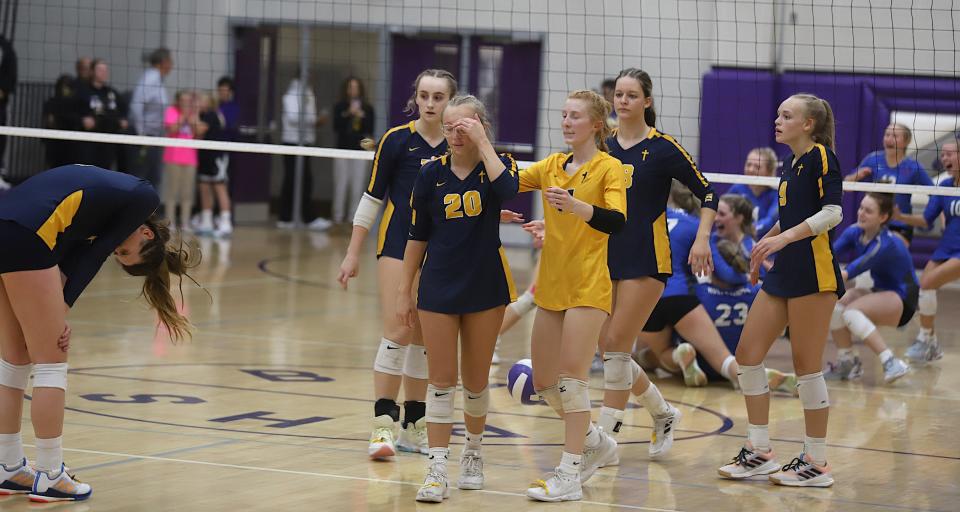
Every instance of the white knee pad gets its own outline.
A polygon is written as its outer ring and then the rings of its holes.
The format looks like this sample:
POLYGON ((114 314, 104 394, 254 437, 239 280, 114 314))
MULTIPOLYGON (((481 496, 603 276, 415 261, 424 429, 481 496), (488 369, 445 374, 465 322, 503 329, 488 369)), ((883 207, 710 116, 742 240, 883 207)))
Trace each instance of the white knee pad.
POLYGON ((42 387, 49 388, 58 388, 66 391, 67 381, 68 363, 54 363, 52 364, 35 364, 33 369, 34 381, 33 387, 38 388, 42 387))
POLYGON ((846 326, 843 318, 843 314, 846 309, 844 305, 837 303, 834 308, 831 317, 829 329, 832 331, 838 330, 846 326))
POLYGON ((438 388, 428 383, 426 402, 426 412, 425 417, 427 423, 444 423, 449 424, 454 423, 453 414, 457 387, 443 388, 438 388))
POLYGON ((862 311, 855 309, 847 309, 843 314, 843 319, 846 326, 852 335, 861 340, 865 339, 877 329, 873 323, 862 311))
POLYGON ((0 385, 15 389, 26 390, 33 365, 32 364, 20 365, 15 365, 0 358, 0 385))
POLYGON ((463 407, 465 414, 474 417, 482 417, 487 415, 489 407, 489 387, 485 387, 483 391, 479 392, 474 392, 464 388, 463 407))
POLYGON ((591 408, 589 393, 588 383, 582 380, 566 377, 564 377, 559 380, 558 389, 561 399, 563 410, 566 413, 589 412, 591 408))
POLYGON ((738 380, 742 391, 745 396, 755 396, 765 394, 769 392, 769 387, 764 364, 754 366, 744 365, 739 366, 738 380))
POLYGON ((403 375, 416 379, 428 379, 428 368, 426 351, 423 346, 415 345, 409 345, 404 362, 403 371, 403 375))
POLYGON ((630 390, 639 372, 639 367, 632 359, 629 353, 615 352, 605 352, 603 355, 603 362, 605 389, 610 390, 630 390))
POLYGON ((404 363, 408 347, 396 343, 383 337, 375 360, 374 369, 379 372, 399 376, 403 375, 404 363))
POLYGON ((805 410, 812 410, 821 409, 829 407, 829 402, 826 384, 822 372, 814 373, 798 377, 798 384, 797 384, 799 395, 802 405, 805 410))
POLYGON ((919 291, 918 306, 918 311, 921 315, 928 316, 935 316, 938 308, 937 299, 937 291, 932 289, 922 289, 919 291))
POLYGON ((526 291, 513 303, 510 306, 518 316, 522 316, 534 309, 536 306, 534 302, 534 296, 530 291, 526 291))
POLYGON ((538 391, 537 392, 541 399, 549 405, 559 416, 563 417, 563 412, 562 399, 557 385, 555 385, 538 391))

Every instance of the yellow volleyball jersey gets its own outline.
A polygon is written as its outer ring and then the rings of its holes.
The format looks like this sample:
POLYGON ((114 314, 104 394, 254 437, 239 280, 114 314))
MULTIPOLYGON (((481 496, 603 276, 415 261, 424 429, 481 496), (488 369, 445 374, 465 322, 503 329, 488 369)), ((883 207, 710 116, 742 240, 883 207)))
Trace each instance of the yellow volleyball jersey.
MULTIPOLYGON (((612 303, 612 287, 607 264, 608 235, 595 229, 571 212, 560 212, 544 201, 543 205, 546 230, 535 294, 535 303, 544 309, 559 311, 582 306, 599 308, 610 314, 612 303)), ((573 154, 555 153, 520 172, 520 191, 544 190, 550 187, 567 189, 575 198, 592 205, 626 214, 626 196, 624 167, 620 161, 604 152, 599 152, 570 176, 563 168, 573 154)))

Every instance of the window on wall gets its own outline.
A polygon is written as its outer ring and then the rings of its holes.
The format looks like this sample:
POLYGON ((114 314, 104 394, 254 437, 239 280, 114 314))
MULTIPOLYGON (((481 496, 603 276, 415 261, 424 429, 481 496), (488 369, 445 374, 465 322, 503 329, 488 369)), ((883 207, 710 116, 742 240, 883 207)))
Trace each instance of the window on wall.
POLYGON ((441 69, 450 70, 455 73, 459 70, 459 47, 455 44, 436 44, 434 48, 435 61, 437 68, 441 69))
POLYGON ((499 80, 503 58, 503 46, 483 46, 478 47, 477 80, 477 96, 487 108, 490 119, 498 119, 500 94, 500 87, 499 80))

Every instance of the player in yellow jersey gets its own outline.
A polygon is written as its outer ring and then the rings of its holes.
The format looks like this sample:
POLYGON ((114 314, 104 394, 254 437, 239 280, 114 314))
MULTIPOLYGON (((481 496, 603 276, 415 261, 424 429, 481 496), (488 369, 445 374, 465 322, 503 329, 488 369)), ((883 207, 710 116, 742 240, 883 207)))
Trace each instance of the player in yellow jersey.
POLYGON ((555 153, 520 172, 520 191, 539 190, 543 192, 546 232, 534 300, 538 307, 534 324, 531 349, 534 372, 534 386, 543 398, 564 420, 565 442, 560 464, 548 479, 535 481, 527 490, 528 497, 542 501, 582 500, 582 485, 598 467, 591 462, 605 458, 617 445, 591 423, 588 375, 601 327, 611 310, 612 288, 607 263, 608 234, 621 230, 626 221, 625 183, 622 163, 607 154, 605 140, 610 133, 605 121, 610 111, 610 104, 594 91, 580 90, 569 94, 562 111, 563 141, 572 148, 572 153, 555 153))

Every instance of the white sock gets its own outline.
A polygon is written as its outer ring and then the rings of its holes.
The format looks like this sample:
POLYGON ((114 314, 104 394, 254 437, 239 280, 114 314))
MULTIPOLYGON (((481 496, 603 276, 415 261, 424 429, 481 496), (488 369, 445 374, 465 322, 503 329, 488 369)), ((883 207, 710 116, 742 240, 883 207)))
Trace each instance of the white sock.
POLYGON ((598 427, 592 422, 590 422, 588 428, 585 441, 585 446, 591 448, 598 447, 602 439, 598 427))
POLYGON ((643 393, 637 396, 637 401, 646 408, 652 417, 662 417, 670 414, 671 408, 664 399, 655 384, 651 383, 648 389, 643 393))
POLYGON ((855 356, 852 348, 839 348, 837 351, 838 355, 838 359, 851 359, 855 356))
POLYGON ((820 466, 826 465, 826 438, 815 438, 807 436, 804 436, 804 452, 807 456, 809 460, 820 466))
POLYGON ((231 223, 231 213, 228 211, 224 211, 226 212, 221 212, 220 217, 220 224, 223 225, 229 226, 231 223))
POLYGON ((733 383, 735 387, 739 387, 738 377, 736 372, 731 371, 732 365, 736 362, 736 358, 732 355, 728 355, 723 362, 720 370, 722 375, 733 383))
POLYGON ((466 441, 464 446, 464 450, 472 450, 479 451, 481 448, 483 436, 482 434, 474 434, 467 431, 465 435, 466 441))
POLYGON ((934 336, 933 328, 925 328, 921 327, 920 331, 920 335, 924 340, 928 340, 934 336))
POLYGON ((582 454, 573 454, 563 451, 560 466, 560 470, 568 474, 579 475, 582 467, 582 454))
POLYGON ((212 210, 202 210, 201 215, 201 222, 206 225, 212 224, 213 219, 213 215, 212 210))
POLYGON ((62 436, 54 438, 46 439, 37 438, 35 441, 37 456, 35 465, 36 469, 46 471, 52 475, 59 474, 63 463, 62 446, 62 436))
POLYGON ((767 452, 771 449, 770 445, 768 425, 758 425, 748 424, 747 432, 748 434, 748 439, 756 451, 761 452, 767 452))
POLYGON ((10 434, 0 434, 0 464, 10 468, 19 466, 25 457, 22 443, 21 432, 10 434))
POLYGON ((879 355, 880 360, 882 364, 884 364, 893 357, 893 355, 892 351, 888 348, 881 352, 879 355))
POLYGON ((607 434, 615 439, 619 433, 620 428, 623 422, 625 411, 609 407, 602 406, 599 418, 598 419, 598 424, 603 430, 607 434))
POLYGON ((446 465, 449 458, 449 447, 429 447, 428 452, 429 459, 428 465, 439 464, 444 473, 446 471, 446 465))

